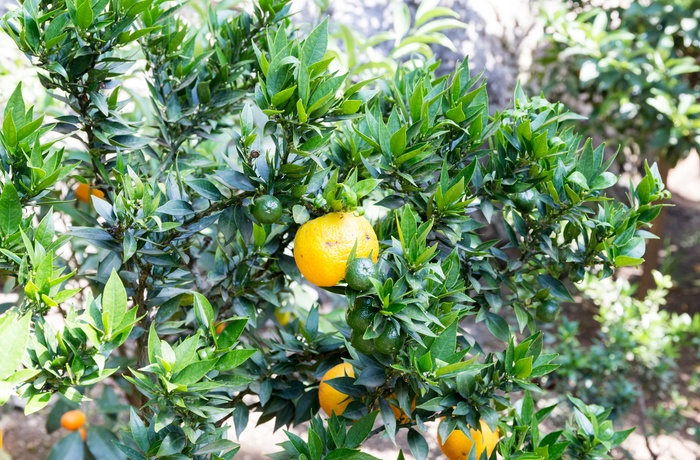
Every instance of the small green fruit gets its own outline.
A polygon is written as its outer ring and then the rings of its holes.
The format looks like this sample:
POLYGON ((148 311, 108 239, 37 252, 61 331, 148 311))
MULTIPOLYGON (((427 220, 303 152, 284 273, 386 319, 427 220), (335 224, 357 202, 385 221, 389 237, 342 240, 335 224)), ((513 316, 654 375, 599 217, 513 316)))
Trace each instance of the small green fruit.
POLYGON ((537 203, 537 193, 532 189, 530 189, 516 194, 511 198, 517 210, 525 214, 529 214, 534 210, 537 203))
POLYGON ((391 355, 396 354, 403 344, 404 340, 398 328, 393 322, 389 321, 382 332, 374 341, 376 347, 378 352, 391 355))
POLYGON ((377 278, 377 270, 373 261, 368 258, 356 258, 347 265, 345 280, 347 282, 348 286, 357 291, 366 291, 372 287, 372 284, 369 278, 377 278))
POLYGON ((377 310, 374 305, 373 299, 369 297, 362 297, 356 299, 353 305, 348 310, 346 317, 347 322, 351 329, 356 331, 360 331, 363 333, 370 327, 372 323, 377 310))
POLYGON ((537 306, 536 315, 538 320, 545 322, 551 322, 555 321, 558 317, 560 312, 560 308, 559 303, 555 301, 550 299, 542 302, 537 306))
POLYGON ((266 224, 272 224, 277 222, 281 217, 283 210, 281 202, 273 196, 269 195, 264 195, 256 198, 252 210, 252 214, 259 223, 266 224))

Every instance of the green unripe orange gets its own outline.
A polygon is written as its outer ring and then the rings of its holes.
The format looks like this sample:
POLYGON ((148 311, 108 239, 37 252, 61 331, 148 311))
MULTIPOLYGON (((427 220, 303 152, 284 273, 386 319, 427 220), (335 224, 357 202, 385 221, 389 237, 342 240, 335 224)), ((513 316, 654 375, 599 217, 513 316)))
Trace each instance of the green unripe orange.
POLYGON ((348 286, 357 291, 365 291, 371 288, 372 284, 369 278, 377 278, 377 273, 376 266, 372 260, 368 258, 356 258, 347 265, 345 280, 347 282, 348 286))
POLYGON ((277 222, 280 218, 283 212, 282 204, 276 197, 269 195, 263 195, 255 199, 252 210, 252 214, 259 223, 266 224, 272 224, 277 222))
POLYGON ((363 297, 361 298, 357 298, 352 306, 348 310, 346 317, 347 322, 352 330, 361 331, 362 333, 370 327, 372 323, 377 310, 374 305, 373 299, 369 297, 363 297))
POLYGON ((390 321, 386 325, 384 329, 374 341, 377 351, 384 354, 393 354, 397 353, 403 344, 404 340, 398 328, 394 323, 390 321))
POLYGON ((537 307, 536 314, 538 320, 545 322, 551 322, 555 321, 558 317, 560 312, 560 307, 558 303, 554 300, 549 299, 540 303, 537 307))

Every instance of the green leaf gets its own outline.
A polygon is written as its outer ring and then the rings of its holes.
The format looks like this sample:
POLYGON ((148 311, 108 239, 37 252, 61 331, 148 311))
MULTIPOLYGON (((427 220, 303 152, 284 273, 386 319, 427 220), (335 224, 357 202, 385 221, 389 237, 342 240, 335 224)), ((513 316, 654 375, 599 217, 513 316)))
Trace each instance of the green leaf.
POLYGON ((306 222, 310 219, 310 214, 308 210, 304 206, 300 205, 294 205, 292 209, 292 214, 294 222, 300 225, 306 222))
POLYGON ((219 349, 226 349, 232 347, 237 341, 240 335, 243 331, 248 322, 248 318, 234 318, 227 322, 225 328, 217 338, 217 345, 219 349))
POLYGON ((89 28, 93 21, 93 11, 91 3, 91 0, 78 0, 76 7, 76 26, 83 31, 89 28))
POLYGON ((373 191, 381 181, 377 179, 365 179, 358 182, 351 187, 356 194, 358 199, 360 199, 364 197, 373 191))
POLYGON ((415 430, 411 428, 409 431, 407 436, 410 450, 416 460, 423 460, 427 459, 429 451, 428 443, 422 435, 415 430))
POLYGON ((376 457, 362 452, 344 448, 334 450, 324 457, 324 460, 381 460, 376 457))
POLYGON ((53 393, 45 392, 41 392, 31 395, 28 399, 24 411, 25 415, 29 415, 33 413, 37 412, 45 408, 48 404, 53 393))
POLYGON ((618 179, 616 175, 610 172, 603 172, 602 174, 594 179, 591 185, 591 190, 602 190, 611 187, 616 184, 618 179))
POLYGON ((379 398, 379 404, 381 417, 385 427, 385 431, 391 440, 395 443, 396 427, 396 420, 389 404, 387 400, 383 398, 379 398))
POLYGON ((143 422, 137 413, 133 406, 130 409, 130 416, 129 427, 131 431, 131 434, 138 447, 144 452, 148 451, 150 443, 148 439, 148 432, 143 422))
POLYGON ((22 206, 17 192, 14 185, 10 182, 7 182, 0 196, 0 231, 3 235, 8 236, 13 234, 18 230, 21 223, 22 215, 22 206))
POLYGON ((122 262, 125 263, 136 253, 137 247, 137 242, 132 233, 131 229, 124 234, 123 245, 123 251, 122 262))
POLYGON ((11 113, 10 116, 6 116, 3 121, 2 129, 6 143, 13 149, 17 144, 17 132, 15 124, 11 113))
POLYGON ((323 452, 323 443, 320 436, 314 430, 310 430, 308 435, 309 441, 309 450, 310 460, 321 460, 323 452))
POLYGON ((216 366, 217 370, 224 372, 225 371, 229 371, 237 367, 251 357, 257 350, 253 349, 240 349, 238 350, 234 350, 229 352, 220 358, 216 366))
POLYGON ((113 269, 109 279, 105 286, 102 296, 102 315, 104 331, 107 336, 110 336, 116 327, 120 325, 126 313, 127 305, 127 298, 126 291, 117 272, 113 269))
POLYGON ((3 357, 0 361, 0 380, 7 378, 10 374, 14 373, 20 365, 23 357, 26 351, 29 338, 29 327, 31 318, 31 314, 26 314, 18 318, 16 313, 8 312, 0 317, 0 350, 2 350, 3 357))
POLYGON ((245 403, 241 402, 234 407, 233 414, 233 419, 236 432, 236 435, 239 439, 241 434, 248 425, 249 413, 249 408, 245 403))
POLYGON ((638 266, 644 262, 644 258, 639 258, 626 256, 617 256, 614 261, 615 266, 617 267, 638 266))
POLYGON ((525 425, 529 425, 531 423, 534 410, 534 402, 530 392, 525 392, 525 395, 522 401, 520 414, 523 422, 525 425))
POLYGON ((118 449, 116 445, 119 441, 117 437, 112 432, 101 426, 92 426, 87 429, 87 438, 86 442, 90 452, 95 459, 106 460, 122 460, 126 458, 122 452, 118 449))
POLYGON ((430 353, 433 359, 445 360, 448 357, 455 353, 457 340, 457 325, 458 321, 455 320, 443 331, 439 334, 430 347, 430 353))
POLYGON ((214 369, 216 361, 215 359, 198 361, 191 364, 186 367, 180 372, 173 377, 172 382, 178 384, 187 386, 198 382, 204 378, 204 376, 214 369))
POLYGON ((222 195, 218 188, 211 182, 209 180, 200 178, 201 179, 190 179, 186 180, 186 184, 193 189, 203 197, 213 201, 218 201, 222 199, 222 195))
POLYGON ((161 348, 161 343, 156 330, 155 326, 155 322, 152 322, 150 326, 148 340, 148 351, 149 363, 157 363, 157 357, 162 355, 161 348))
POLYGON ((626 430, 620 431, 616 431, 613 436, 611 440, 613 446, 618 446, 627 439, 627 438, 636 428, 637 427, 633 427, 631 428, 626 430))
POLYGON ((594 427, 590 420, 577 408, 575 408, 574 411, 575 418, 579 428, 583 430, 583 432, 589 436, 594 436, 596 435, 594 427))
POLYGON ((197 333, 188 337, 179 344, 174 350, 176 359, 172 367, 172 372, 176 373, 182 370, 194 361, 197 355, 198 344, 200 337, 200 332, 198 331, 197 333))
POLYGON ((314 28, 304 42, 302 50, 302 65, 309 67, 308 66, 319 61, 324 58, 328 43, 328 20, 326 17, 315 29, 314 28))
POLYGON ((206 297, 199 293, 194 292, 194 300, 195 316, 200 325, 205 329, 209 329, 213 333, 214 312, 210 303, 206 297))
POLYGON ((539 275, 537 278, 542 288, 548 288, 553 297, 563 301, 574 302, 573 298, 564 284, 559 280, 555 278, 550 275, 539 275))
POLYGON ((182 200, 171 200, 162 205, 155 212, 178 217, 189 215, 195 213, 190 203, 186 201, 182 200))
POLYGON ((373 411, 354 423, 348 431, 344 446, 351 449, 359 447, 371 432, 376 418, 379 413, 378 411, 373 411))
POLYGON ((47 460, 83 460, 84 458, 85 449, 83 441, 79 433, 75 431, 59 441, 59 442, 55 444, 49 455, 47 460))
POLYGON ((486 325, 490 332, 497 338, 505 342, 507 342, 510 336, 510 329, 506 321, 500 316, 496 314, 488 312, 486 316, 486 325))
POLYGON ((22 83, 20 82, 16 87, 6 104, 3 117, 5 118, 11 117, 13 122, 17 127, 21 127, 24 125, 25 111, 26 109, 22 94, 22 83))
POLYGON ((518 378, 524 379, 530 376, 532 372, 533 356, 529 356, 524 358, 519 359, 515 364, 514 371, 514 375, 518 378))
POLYGON ((285 104, 295 92, 297 87, 296 85, 285 89, 277 93, 272 97, 271 102, 274 107, 279 107, 285 104))
POLYGON ((575 184, 579 186, 585 190, 588 190, 589 188, 586 178, 582 173, 578 171, 575 171, 568 176, 568 181, 575 184))
POLYGON ((399 130, 392 135, 390 141, 391 151, 394 157, 395 158, 399 157, 406 149, 406 133, 407 129, 405 124, 399 130))

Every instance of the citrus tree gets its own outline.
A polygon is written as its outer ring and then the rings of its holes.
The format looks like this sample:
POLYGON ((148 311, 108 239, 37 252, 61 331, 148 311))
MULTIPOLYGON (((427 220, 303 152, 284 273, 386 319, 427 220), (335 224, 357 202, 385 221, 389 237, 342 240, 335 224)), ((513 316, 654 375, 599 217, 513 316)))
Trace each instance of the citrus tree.
MULTIPOLYGON (((625 159, 631 166, 637 166, 645 159, 658 162, 662 179, 666 181, 669 169, 694 151, 700 151, 700 26, 700 11, 695 0, 661 0, 652 2, 633 2, 627 7, 611 5, 593 8, 579 2, 563 3, 547 12, 550 48, 544 59, 549 87, 556 87, 576 96, 579 101, 590 105, 591 112, 587 130, 624 146, 625 159)), ((654 287, 653 270, 658 268, 658 256, 662 240, 655 240, 650 243, 648 258, 640 285, 641 294, 654 287)), ((663 239, 666 215, 662 210, 654 231, 663 239)))
POLYGON ((557 367, 555 354, 542 354, 542 322, 556 320, 560 302, 573 302, 564 280, 580 280, 589 268, 606 277, 617 267, 640 264, 663 185, 655 165, 631 192, 628 205, 606 199, 604 191, 616 182, 602 151, 577 135, 570 121, 580 118, 544 98, 529 98, 516 87, 513 107, 490 115, 485 82, 463 63, 447 75, 437 76, 438 62, 399 66, 392 78, 353 81, 329 70, 327 20, 303 34, 289 20, 288 0, 261 0, 242 9, 209 9, 199 25, 180 3, 162 0, 27 0, 4 18, 4 29, 33 63, 46 90, 65 105, 65 115, 48 120, 26 105, 19 85, 5 107, 0 138, 0 273, 20 299, 0 316, 0 394, 4 404, 13 394, 25 400, 25 413, 43 410, 58 393, 47 423, 75 431, 57 444, 50 458, 230 459, 239 448, 230 438, 246 429, 251 410, 277 429, 309 422, 306 440, 290 432, 274 459, 370 459, 360 448, 370 435, 405 436, 414 458, 428 457, 427 422, 440 420, 437 436, 448 459, 501 455, 505 459, 603 458, 632 431, 615 432, 607 410, 572 398, 575 416, 564 426, 547 430, 543 424, 555 406, 539 407, 532 395, 542 393, 539 380, 557 367), (82 407, 101 388, 102 423, 86 425, 82 407), (473 332, 480 328, 500 345, 483 349, 473 332))

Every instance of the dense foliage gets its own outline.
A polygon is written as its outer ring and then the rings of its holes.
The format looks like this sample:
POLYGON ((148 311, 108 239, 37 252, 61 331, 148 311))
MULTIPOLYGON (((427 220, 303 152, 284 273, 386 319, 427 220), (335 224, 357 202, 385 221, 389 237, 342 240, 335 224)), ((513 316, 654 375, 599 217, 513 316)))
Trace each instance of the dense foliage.
MULTIPOLYGON (((371 458, 359 450, 366 437, 384 432, 391 440, 403 429, 414 457, 427 458, 426 422, 443 418, 440 436, 486 424, 503 435, 497 451, 505 458, 601 458, 630 433, 613 431, 608 411, 572 398, 576 414, 564 428, 544 435, 539 427, 554 407, 536 408, 530 393, 543 391, 537 383, 557 367, 554 354, 542 353, 543 335, 535 318, 542 305, 553 320, 560 302, 573 301, 562 279, 580 280, 591 266, 607 277, 616 267, 640 264, 649 233, 644 230, 658 213, 663 186, 655 165, 631 192, 628 205, 605 198, 605 190, 618 181, 598 147, 576 134, 570 121, 581 118, 542 98, 528 98, 518 86, 512 108, 490 115, 485 82, 464 63, 445 76, 436 76, 438 63, 423 61, 398 66, 392 77, 353 81, 329 68, 327 20, 303 34, 290 23, 288 0, 260 0, 248 10, 209 9, 201 28, 184 19, 182 5, 163 0, 86 0, 46 2, 28 0, 4 18, 4 29, 38 69, 43 86, 65 105, 65 115, 47 121, 24 104, 20 85, 5 108, 0 139, 0 268, 22 297, 0 317, 0 342, 7 356, 0 364, 2 402, 15 393, 27 401, 27 414, 43 409, 55 393, 63 395, 61 411, 85 401, 90 388, 110 377, 130 403, 128 430, 87 429, 87 447, 95 458, 231 459, 238 448, 226 435, 231 423, 240 435, 254 410, 280 428, 311 420, 307 442, 292 434, 275 458, 371 458), (322 300, 302 279, 291 255, 297 228, 314 217, 340 210, 371 216, 381 246, 376 274, 367 290, 358 291, 343 284, 326 289, 322 300), (376 309, 362 339, 376 339, 388 327, 396 331, 404 344, 393 353, 359 352, 352 346, 344 309, 358 298, 369 298, 376 309), (342 417, 319 418, 318 379, 343 359, 353 364, 356 378, 340 377, 329 384, 353 398, 342 417), (469 331, 481 324, 502 345, 495 353, 482 348, 469 331), (257 199, 270 202, 270 195, 281 202, 282 215, 255 208, 257 199), (151 106, 139 105, 132 82, 145 81, 151 106), (93 187, 89 203, 75 202, 77 182, 93 187), (286 311, 294 313, 292 322, 279 320, 286 311), (57 311, 64 316, 59 325, 50 318, 57 311), (392 404, 407 415, 396 418, 392 404)), ((60 442, 51 457, 77 459, 86 454, 76 432, 60 442)))

